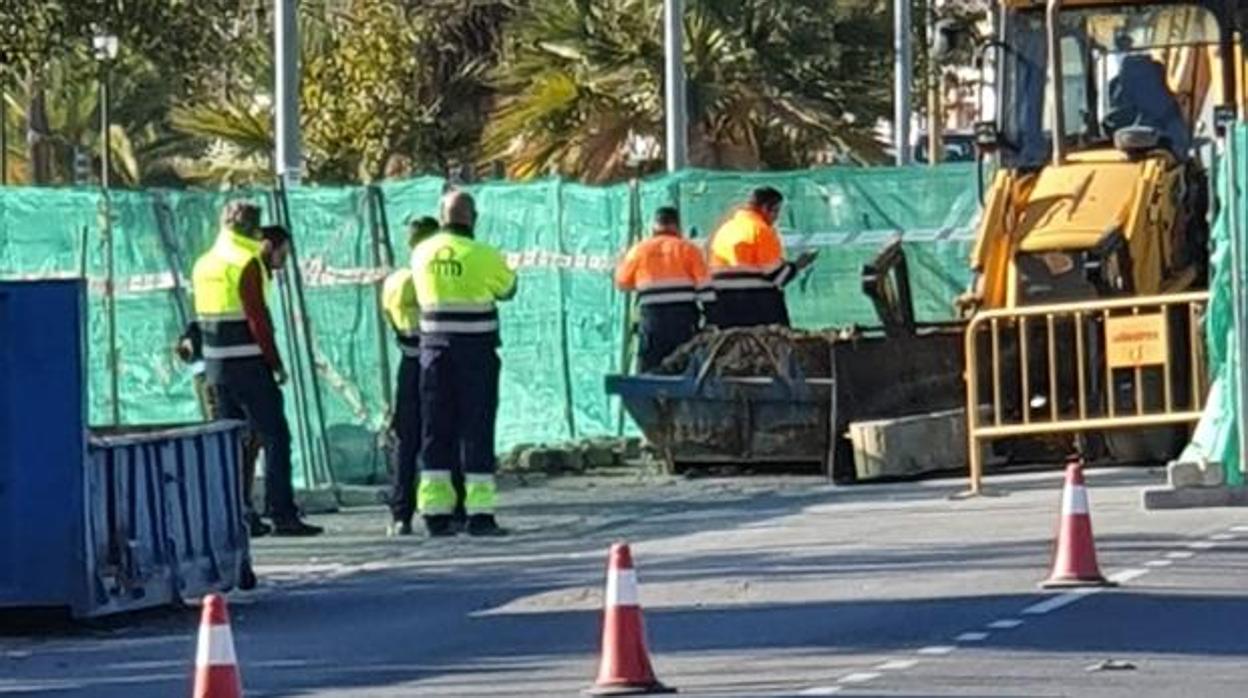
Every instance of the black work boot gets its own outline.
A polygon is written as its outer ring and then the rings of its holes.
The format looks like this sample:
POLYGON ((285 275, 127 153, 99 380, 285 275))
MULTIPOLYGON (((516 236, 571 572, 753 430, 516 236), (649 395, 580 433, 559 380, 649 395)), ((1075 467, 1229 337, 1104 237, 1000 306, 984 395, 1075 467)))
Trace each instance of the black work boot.
POLYGON ((468 527, 468 516, 462 504, 457 505, 452 515, 453 528, 458 532, 466 532, 468 527))
POLYGON ((238 586, 239 590, 247 591, 255 589, 258 584, 258 580, 250 561, 251 560, 245 560, 240 571, 240 576, 238 586))
POLYGON ((450 537, 455 535, 455 531, 451 515, 429 515, 424 517, 425 526, 430 537, 450 537))
POLYGON ((500 537, 509 535, 509 531, 499 526, 492 514, 479 514, 469 516, 468 521, 467 530, 470 536, 479 537, 500 537))
POLYGON ((258 538, 266 536, 272 532, 272 527, 263 521, 260 515, 254 511, 248 511, 246 514, 246 522, 249 532, 250 538, 258 538))
POLYGON ((273 535, 280 537, 310 537, 322 534, 324 530, 322 527, 309 524, 296 517, 288 519, 273 519, 274 525, 273 535))

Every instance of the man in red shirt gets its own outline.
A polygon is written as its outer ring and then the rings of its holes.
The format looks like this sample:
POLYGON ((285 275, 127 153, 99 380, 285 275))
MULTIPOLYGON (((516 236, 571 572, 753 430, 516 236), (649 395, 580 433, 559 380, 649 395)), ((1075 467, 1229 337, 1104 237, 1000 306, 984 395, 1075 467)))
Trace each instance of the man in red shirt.
POLYGON ((291 436, 280 387, 286 380, 286 373, 277 349, 265 296, 271 270, 281 268, 289 251, 290 238, 281 228, 260 229, 260 209, 251 203, 233 202, 223 213, 222 228, 213 247, 197 261, 193 274, 196 315, 202 338, 206 377, 214 399, 218 418, 246 420, 263 445, 265 460, 266 512, 272 521, 275 536, 307 536, 320 534, 323 529, 302 522, 296 506, 291 478, 291 436))

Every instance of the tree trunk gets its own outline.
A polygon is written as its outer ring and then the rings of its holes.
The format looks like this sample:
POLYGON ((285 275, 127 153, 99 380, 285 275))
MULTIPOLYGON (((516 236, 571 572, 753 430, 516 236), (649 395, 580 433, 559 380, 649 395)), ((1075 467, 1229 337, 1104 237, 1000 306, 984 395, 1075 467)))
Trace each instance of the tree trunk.
POLYGON ((54 146, 49 139, 51 131, 47 111, 45 90, 42 78, 37 72, 32 71, 28 78, 30 85, 28 92, 30 99, 27 112, 27 140, 29 152, 30 174, 32 183, 36 185, 51 184, 53 176, 53 168, 54 146))

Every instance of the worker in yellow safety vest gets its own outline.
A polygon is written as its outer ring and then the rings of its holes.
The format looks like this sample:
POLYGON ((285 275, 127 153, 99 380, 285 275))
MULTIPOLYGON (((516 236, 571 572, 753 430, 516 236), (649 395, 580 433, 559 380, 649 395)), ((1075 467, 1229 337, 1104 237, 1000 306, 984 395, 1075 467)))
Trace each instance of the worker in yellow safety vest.
POLYGON ((278 352, 265 298, 270 276, 263 259, 268 256, 270 268, 280 268, 290 247, 289 234, 272 230, 266 243, 260 225, 260 208, 248 202, 231 202, 223 211, 220 231, 211 249, 197 260, 192 275, 196 319, 202 338, 202 349, 207 383, 212 393, 216 418, 246 420, 251 431, 258 436, 264 451, 266 515, 271 519, 275 536, 307 536, 320 534, 324 529, 302 522, 294 498, 291 476, 291 434, 285 415, 280 386, 287 378, 278 352))
POLYGON ((410 267, 410 251, 439 229, 438 221, 430 216, 411 220, 408 226, 407 254, 403 259, 404 265, 386 277, 382 290, 382 308, 396 338, 400 355, 390 430, 397 444, 393 451, 393 485, 390 499, 391 521, 386 533, 393 536, 407 536, 412 534, 412 521, 416 508, 416 487, 421 436, 420 385, 420 363, 419 307, 410 267))
POLYGON ((442 230, 420 243, 412 253, 412 277, 420 310, 420 385, 423 439, 420 457, 421 477, 418 489, 418 506, 430 536, 454 535, 452 515, 457 501, 452 476, 457 471, 464 472, 467 533, 474 536, 505 535, 495 518, 497 498, 494 447, 500 368, 497 348, 500 344, 497 302, 511 299, 516 294, 516 276, 497 249, 473 238, 477 212, 471 195, 453 190, 444 196, 441 206, 442 230))

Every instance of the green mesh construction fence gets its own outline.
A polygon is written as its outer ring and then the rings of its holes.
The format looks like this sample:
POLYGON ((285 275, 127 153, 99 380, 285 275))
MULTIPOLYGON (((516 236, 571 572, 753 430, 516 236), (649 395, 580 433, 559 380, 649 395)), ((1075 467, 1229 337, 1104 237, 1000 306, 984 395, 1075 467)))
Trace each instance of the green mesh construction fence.
MULTIPOLYGON (((477 235, 501 248, 520 273, 520 295, 502 308, 503 367, 497 447, 617 433, 625 423, 618 405, 603 392, 603 375, 623 371, 629 337, 628 298, 614 290, 611 275, 616 257, 644 231, 656 206, 680 205, 687 227, 704 240, 751 188, 765 183, 781 189, 789 200, 781 227, 789 249, 820 248, 820 260, 793 285, 788 299, 796 324, 807 327, 876 323, 872 307, 860 291, 859 268, 897 235, 905 240, 917 312, 922 321, 952 318, 951 301, 966 286, 970 227, 978 209, 973 166, 947 165, 932 169, 833 169, 761 174, 692 171, 623 185, 591 187, 556 180, 473 185, 481 216, 477 235)), ((411 215, 434 215, 444 181, 424 178, 351 188, 301 188, 285 195, 285 211, 297 243, 302 295, 287 281, 272 294, 280 346, 300 389, 287 391, 287 406, 296 435, 297 475, 304 483, 376 481, 384 477, 385 465, 378 437, 389 419, 392 377, 398 357, 378 310, 377 285, 394 264, 406 260, 404 222, 411 215)), ((172 354, 172 345, 190 314, 188 271, 215 234, 218 211, 226 201, 244 195, 266 205, 273 219, 281 209, 273 192, 119 191, 105 200, 97 189, 0 189, 0 278, 87 277, 90 287, 90 402, 92 423, 108 423, 112 413, 112 374, 108 359, 105 230, 112 230, 115 272, 119 410, 123 423, 148 424, 199 419, 188 370, 172 354)))
POLYGON ((1218 207, 1211 232, 1211 257, 1210 300, 1205 319, 1206 344, 1211 384, 1205 408, 1189 445, 1181 456, 1181 461, 1222 463, 1228 484, 1243 485, 1244 479, 1238 445, 1238 416, 1240 412, 1235 387, 1243 367, 1234 325, 1233 294, 1232 233, 1238 236, 1241 251, 1248 240, 1248 218, 1245 214, 1244 182, 1248 182, 1248 127, 1240 125, 1235 130, 1229 146, 1235 156, 1221 158, 1215 179, 1218 207), (1232 161, 1235 166, 1236 191, 1231 191, 1229 174, 1232 161))

